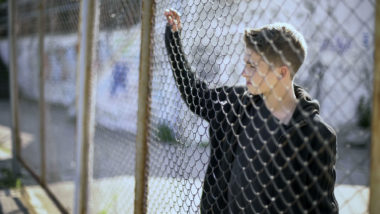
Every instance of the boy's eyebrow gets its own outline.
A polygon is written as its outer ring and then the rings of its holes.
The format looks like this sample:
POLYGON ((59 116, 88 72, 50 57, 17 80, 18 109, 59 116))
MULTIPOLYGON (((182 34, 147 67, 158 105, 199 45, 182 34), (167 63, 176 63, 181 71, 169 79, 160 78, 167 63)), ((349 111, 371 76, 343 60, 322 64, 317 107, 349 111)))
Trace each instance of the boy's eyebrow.
POLYGON ((257 63, 250 60, 249 60, 245 62, 247 62, 247 63, 253 66, 257 66, 257 63))
POLYGON ((251 56, 251 54, 245 54, 244 57, 244 61, 249 64, 253 66, 258 66, 258 63, 254 61, 252 61, 251 56))

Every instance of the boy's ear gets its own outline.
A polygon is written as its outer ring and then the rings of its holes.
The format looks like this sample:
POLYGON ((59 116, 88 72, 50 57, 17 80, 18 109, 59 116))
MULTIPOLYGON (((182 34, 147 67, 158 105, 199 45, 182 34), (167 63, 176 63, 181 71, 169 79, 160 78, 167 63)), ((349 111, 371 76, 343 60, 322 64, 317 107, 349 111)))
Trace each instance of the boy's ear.
POLYGON ((281 79, 287 76, 289 73, 290 72, 288 67, 286 66, 281 66, 280 69, 280 73, 281 79))

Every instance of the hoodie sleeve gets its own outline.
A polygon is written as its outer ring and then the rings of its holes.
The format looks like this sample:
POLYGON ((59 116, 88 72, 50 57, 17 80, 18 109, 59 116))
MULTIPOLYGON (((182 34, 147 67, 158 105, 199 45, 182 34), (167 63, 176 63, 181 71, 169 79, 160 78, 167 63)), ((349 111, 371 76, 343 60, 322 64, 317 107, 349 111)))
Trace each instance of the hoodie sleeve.
POLYGON ((308 196, 315 204, 311 204, 313 210, 319 210, 320 213, 338 213, 338 204, 334 195, 334 189, 336 177, 335 165, 336 161, 336 135, 334 130, 328 125, 321 120, 319 115, 315 118, 316 124, 314 129, 309 136, 310 139, 308 149, 308 163, 309 175, 307 180, 308 196))
POLYGON ((224 87, 213 89, 209 89, 206 83, 196 78, 188 63, 183 51, 180 36, 180 31, 173 32, 168 24, 165 31, 165 44, 176 84, 181 94, 181 96, 191 111, 208 121, 215 117, 215 111, 221 110, 221 101, 229 100, 231 102, 236 102, 236 96, 232 101, 226 96, 230 96, 231 88, 229 87, 224 87))

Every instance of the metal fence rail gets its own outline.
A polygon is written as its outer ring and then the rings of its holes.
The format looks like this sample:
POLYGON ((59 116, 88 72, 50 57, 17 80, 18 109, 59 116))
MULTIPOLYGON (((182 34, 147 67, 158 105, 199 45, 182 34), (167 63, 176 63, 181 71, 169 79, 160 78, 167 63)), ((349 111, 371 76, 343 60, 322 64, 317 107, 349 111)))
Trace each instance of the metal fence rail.
POLYGON ((8 16, 0 17, 0 58, 9 66, 12 112, 12 129, 14 154, 48 192, 61 211, 67 213, 133 213, 268 212, 335 212, 334 196, 341 213, 375 213, 378 166, 376 159, 378 139, 378 55, 375 48, 379 40, 379 1, 371 0, 305 1, 198 1, 158 1, 118 0, 76 1, 68 0, 46 1, 8 0, 8 16), (291 115, 269 107, 271 97, 284 109, 283 92, 291 94, 289 89, 279 90, 278 86, 285 83, 286 71, 291 79, 296 71, 294 82, 310 95, 311 99, 296 91, 298 100, 291 115), (285 28, 265 30, 259 28, 275 22, 291 24, 305 39, 307 46, 306 57, 299 70, 293 66, 304 56, 298 43, 291 40, 294 33, 286 34, 285 28), (270 76, 278 68, 287 68, 277 75, 270 76), (325 123, 315 122, 315 111, 325 123), (276 46, 282 38, 286 48, 276 46), (8 37, 2 34, 8 26, 8 37), (295 58, 289 61, 293 51, 295 58))
MULTIPOLYGON (((380 206, 375 199, 378 198, 380 193, 379 190, 379 185, 377 181, 379 180, 379 157, 376 153, 380 151, 379 144, 380 139, 378 129, 379 131, 379 115, 380 117, 379 110, 379 98, 378 100, 380 89, 379 90, 380 82, 380 55, 379 50, 380 49, 376 48, 375 55, 375 59, 374 80, 373 82, 374 86, 373 95, 374 99, 373 100, 372 124, 371 153, 371 163, 370 192, 370 196, 369 213, 376 213, 380 206)), ((380 36, 380 4, 377 0, 376 9, 376 15, 375 38, 375 47, 379 46, 380 36)))

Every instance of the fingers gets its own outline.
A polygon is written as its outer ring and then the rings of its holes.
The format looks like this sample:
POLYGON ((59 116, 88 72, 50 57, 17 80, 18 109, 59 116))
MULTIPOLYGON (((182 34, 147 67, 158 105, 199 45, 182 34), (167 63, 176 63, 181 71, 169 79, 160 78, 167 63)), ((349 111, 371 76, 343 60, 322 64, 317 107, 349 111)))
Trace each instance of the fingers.
POLYGON ((168 22, 173 22, 174 20, 179 23, 180 21, 180 15, 176 10, 172 9, 169 9, 165 11, 164 14, 166 17, 168 22))
POLYGON ((173 25, 173 21, 172 17, 169 12, 165 12, 165 15, 168 23, 172 26, 173 25))
POLYGON ((180 16, 180 15, 176 10, 172 9, 167 9, 169 10, 165 10, 164 14, 166 18, 168 23, 172 28, 173 31, 177 31, 177 30, 181 29, 180 16))
POLYGON ((167 15, 168 14, 174 16, 175 18, 179 18, 180 16, 180 14, 174 9, 168 9, 166 10, 165 10, 164 14, 167 15))
POLYGON ((174 18, 178 20, 180 20, 180 15, 176 10, 172 9, 169 10, 171 11, 174 18))

